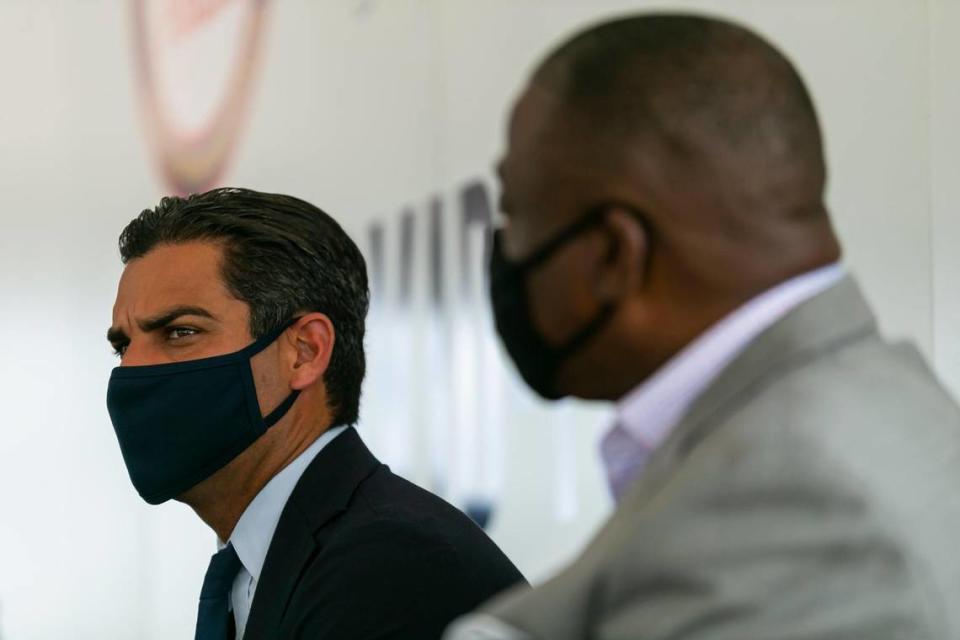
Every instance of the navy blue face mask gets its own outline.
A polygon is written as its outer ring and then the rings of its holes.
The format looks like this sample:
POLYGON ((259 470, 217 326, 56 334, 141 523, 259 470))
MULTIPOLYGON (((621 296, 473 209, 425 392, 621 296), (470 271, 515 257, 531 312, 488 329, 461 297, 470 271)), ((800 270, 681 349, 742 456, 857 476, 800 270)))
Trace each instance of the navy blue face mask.
POLYGON ((112 372, 107 393, 107 406, 132 483, 143 499, 150 504, 160 504, 177 496, 209 477, 245 450, 288 412, 300 392, 295 390, 267 416, 261 415, 250 359, 276 341, 297 319, 294 319, 240 351, 220 356, 160 365, 116 367, 112 372))

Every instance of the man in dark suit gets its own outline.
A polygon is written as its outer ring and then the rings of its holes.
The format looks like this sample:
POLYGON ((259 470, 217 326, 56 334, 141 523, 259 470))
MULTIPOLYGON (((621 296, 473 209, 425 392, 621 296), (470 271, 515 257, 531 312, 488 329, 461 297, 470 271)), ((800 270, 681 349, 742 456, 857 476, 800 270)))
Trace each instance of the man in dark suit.
POLYGON ((187 504, 216 532, 221 546, 210 562, 200 595, 197 640, 316 638, 438 638, 449 621, 523 578, 514 566, 468 517, 431 494, 394 475, 367 450, 355 429, 364 367, 363 337, 369 295, 364 261, 356 246, 335 221, 314 206, 292 197, 235 189, 220 189, 187 198, 166 198, 131 222, 120 236, 120 250, 124 265, 108 337, 122 361, 111 376, 107 403, 131 481, 144 499, 154 505, 174 498, 187 504))

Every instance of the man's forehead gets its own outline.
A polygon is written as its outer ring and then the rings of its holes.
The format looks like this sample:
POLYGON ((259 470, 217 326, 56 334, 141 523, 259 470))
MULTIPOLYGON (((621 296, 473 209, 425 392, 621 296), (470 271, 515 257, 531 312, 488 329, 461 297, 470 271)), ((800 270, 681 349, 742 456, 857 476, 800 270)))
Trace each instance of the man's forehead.
POLYGON ((148 316, 168 307, 172 304, 208 307, 225 298, 230 297, 221 277, 220 267, 222 256, 222 249, 214 243, 192 242, 183 244, 158 246, 143 256, 130 261, 126 266, 120 279, 114 313, 115 321, 123 320, 118 315, 148 316))
POLYGON ((528 166, 570 168, 593 165, 604 161, 602 140, 598 121, 585 109, 570 105, 564 98, 552 90, 532 84, 517 101, 510 116, 508 139, 508 150, 503 163, 503 169, 508 176, 528 166))
POLYGON ((558 97, 536 85, 531 85, 518 98, 511 111, 508 128, 508 145, 511 150, 525 150, 549 142, 562 135, 564 114, 558 97))
POLYGON ((611 155, 605 153, 596 134, 596 123, 581 111, 564 104, 563 99, 554 92, 534 84, 525 91, 514 107, 510 122, 508 148, 498 168, 506 205, 521 208, 535 203, 542 205, 544 200, 573 199, 578 206, 596 204, 588 201, 602 192, 601 185, 609 180, 614 168, 611 155))

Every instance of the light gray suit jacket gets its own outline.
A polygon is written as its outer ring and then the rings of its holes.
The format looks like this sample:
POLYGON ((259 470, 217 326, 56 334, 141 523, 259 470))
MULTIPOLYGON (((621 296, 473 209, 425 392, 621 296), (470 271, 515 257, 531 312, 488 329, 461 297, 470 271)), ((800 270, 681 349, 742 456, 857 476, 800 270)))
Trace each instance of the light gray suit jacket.
POLYGON ((510 592, 489 604, 484 611, 539 640, 595 638, 605 640, 721 640, 960 639, 960 411, 912 346, 886 344, 879 336, 872 314, 853 281, 849 279, 799 307, 753 342, 697 401, 579 559, 559 575, 536 589, 510 592))

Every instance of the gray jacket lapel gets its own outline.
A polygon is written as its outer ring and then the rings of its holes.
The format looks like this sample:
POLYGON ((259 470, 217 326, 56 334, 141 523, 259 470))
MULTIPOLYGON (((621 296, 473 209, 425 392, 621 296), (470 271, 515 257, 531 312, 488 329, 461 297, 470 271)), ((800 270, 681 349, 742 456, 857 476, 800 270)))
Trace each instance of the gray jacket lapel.
POLYGON ((786 373, 846 344, 875 335, 877 331, 875 318, 855 281, 849 276, 832 288, 800 305, 754 340, 717 378, 699 398, 653 457, 640 482, 627 494, 626 499, 644 484, 658 484, 654 479, 672 468, 727 415, 755 397, 770 383, 786 373))

